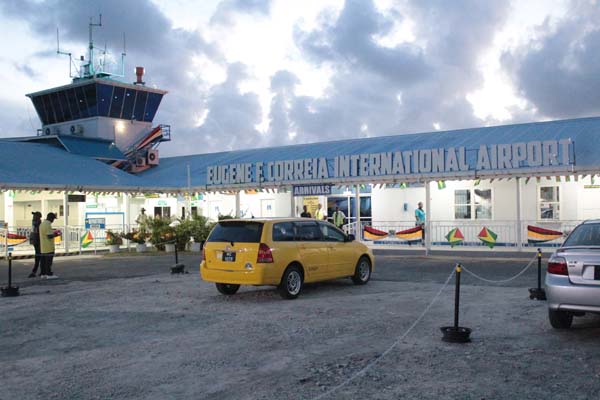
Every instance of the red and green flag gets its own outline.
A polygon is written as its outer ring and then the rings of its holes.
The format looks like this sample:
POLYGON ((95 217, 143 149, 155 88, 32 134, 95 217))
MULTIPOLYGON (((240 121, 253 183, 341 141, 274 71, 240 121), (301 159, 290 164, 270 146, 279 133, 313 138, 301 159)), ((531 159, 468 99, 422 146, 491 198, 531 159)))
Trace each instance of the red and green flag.
POLYGON ((481 231, 478 236, 479 239, 487 245, 490 249, 494 247, 496 243, 497 235, 497 234, 486 227, 484 227, 481 231))
POLYGON ((464 236, 461 231, 457 228, 453 228, 446 236, 447 240, 451 246, 452 247, 461 243, 464 241, 464 236))
POLYGON ((93 237, 90 231, 89 230, 82 236, 81 241, 81 246, 82 248, 86 248, 92 243, 94 238, 93 237))

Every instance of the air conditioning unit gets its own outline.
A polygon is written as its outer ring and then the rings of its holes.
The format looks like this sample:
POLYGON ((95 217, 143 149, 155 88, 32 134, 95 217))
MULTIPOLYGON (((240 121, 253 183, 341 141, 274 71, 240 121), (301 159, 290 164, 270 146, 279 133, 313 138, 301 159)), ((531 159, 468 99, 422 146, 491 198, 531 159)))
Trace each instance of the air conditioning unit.
POLYGON ((44 130, 44 135, 51 135, 51 129, 48 127, 47 126, 44 130))
POLYGON ((135 162, 135 166, 138 167, 145 167, 146 165, 146 158, 142 157, 137 157, 135 162))
POLYGON ((158 150, 154 149, 155 150, 148 150, 147 159, 148 165, 158 165, 159 163, 159 155, 158 150))
POLYGON ((71 125, 70 127, 70 131, 72 135, 78 136, 82 136, 84 131, 84 127, 81 125, 71 125))

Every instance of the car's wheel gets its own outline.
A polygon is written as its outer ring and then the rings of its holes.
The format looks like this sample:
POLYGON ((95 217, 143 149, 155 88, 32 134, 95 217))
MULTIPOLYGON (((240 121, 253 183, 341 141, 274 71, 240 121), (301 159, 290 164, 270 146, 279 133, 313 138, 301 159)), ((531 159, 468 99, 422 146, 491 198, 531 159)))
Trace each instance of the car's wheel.
POLYGON ((218 291, 222 294, 229 295, 234 295, 238 290, 240 286, 241 285, 233 284, 215 283, 216 287, 218 291))
POLYGON ((562 311, 549 309, 548 312, 549 316, 549 320, 552 327, 556 329, 568 329, 571 327, 573 319, 573 314, 569 312, 562 311))
POLYGON ((355 272, 352 278, 354 284, 359 285, 363 285, 367 283, 370 279, 371 275, 371 263, 368 257, 363 256, 359 260, 355 268, 355 272))
POLYGON ((281 280, 280 284, 278 288, 280 295, 285 299, 293 299, 297 298, 301 291, 303 286, 303 275, 301 269, 296 265, 292 265, 287 268, 284 273, 281 280))

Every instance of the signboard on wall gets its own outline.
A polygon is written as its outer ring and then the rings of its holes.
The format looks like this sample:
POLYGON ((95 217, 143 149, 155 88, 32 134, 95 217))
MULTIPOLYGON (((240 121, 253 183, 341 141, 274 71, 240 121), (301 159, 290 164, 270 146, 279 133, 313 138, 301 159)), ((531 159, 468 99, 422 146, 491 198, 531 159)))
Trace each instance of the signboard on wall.
POLYGON ((67 197, 67 201, 70 202, 86 202, 86 195, 77 195, 69 194, 67 197))
POLYGON ((332 194, 332 189, 331 191, 332 185, 296 185, 293 188, 293 196, 318 196, 322 195, 326 196, 332 194))
POLYGON ((306 196, 304 197, 303 198, 303 206, 307 206, 307 211, 313 216, 315 215, 318 205, 319 201, 319 197, 317 196, 306 196))
POLYGON ((356 154, 340 155, 331 158, 321 157, 313 158, 254 162, 207 166, 207 186, 271 183, 300 182, 374 177, 403 178, 422 175, 437 176, 441 178, 469 172, 494 172, 570 166, 575 158, 573 144, 570 139, 522 142, 503 144, 481 145, 476 148, 469 148, 465 146, 356 154))
POLYGON ((85 221, 85 228, 88 229, 105 229, 106 225, 106 219, 104 218, 86 218, 85 221))

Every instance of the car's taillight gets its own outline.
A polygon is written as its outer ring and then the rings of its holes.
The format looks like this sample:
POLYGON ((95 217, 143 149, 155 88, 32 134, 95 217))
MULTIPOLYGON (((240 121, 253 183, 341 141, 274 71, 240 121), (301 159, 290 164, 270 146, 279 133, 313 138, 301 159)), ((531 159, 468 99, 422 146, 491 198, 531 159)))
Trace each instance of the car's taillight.
POLYGON ((206 257, 205 252, 205 248, 206 247, 202 246, 201 257, 201 261, 205 261, 206 257))
POLYGON ((273 259, 272 252, 269 246, 263 243, 262 242, 259 246, 258 252, 257 263, 273 263, 273 259))
POLYGON ((551 274, 568 276, 568 270, 567 266, 566 259, 562 257, 553 256, 548 260, 548 265, 547 272, 551 274))

